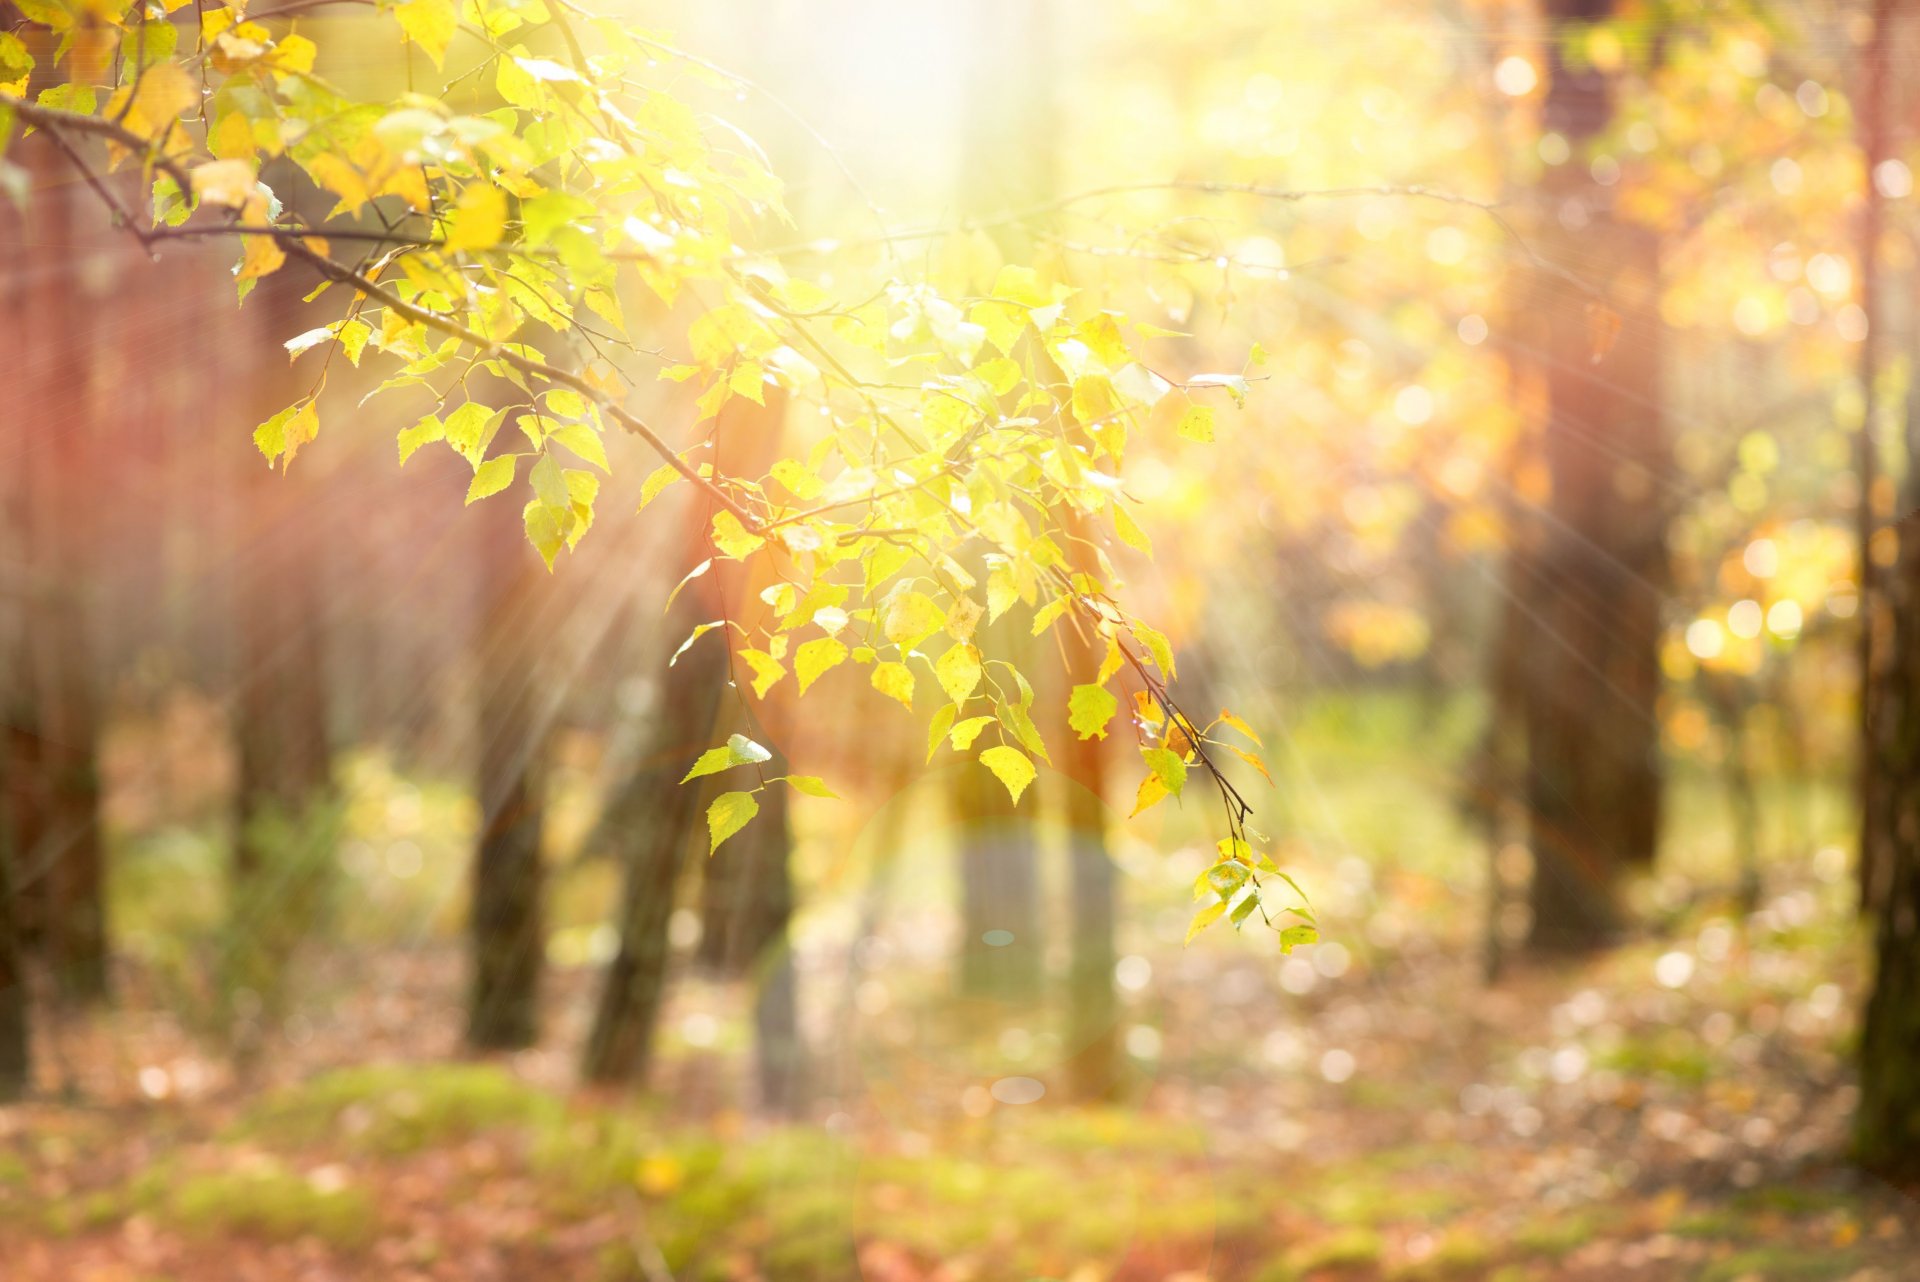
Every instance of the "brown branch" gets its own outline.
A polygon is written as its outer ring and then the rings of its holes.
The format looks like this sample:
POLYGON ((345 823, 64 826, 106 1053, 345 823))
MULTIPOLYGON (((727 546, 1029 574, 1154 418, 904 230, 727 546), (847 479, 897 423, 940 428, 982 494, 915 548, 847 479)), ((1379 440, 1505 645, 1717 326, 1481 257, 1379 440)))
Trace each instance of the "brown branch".
MULTIPOLYGON (((533 377, 573 389, 589 399, 627 431, 642 438, 669 466, 702 489, 753 533, 761 530, 763 522, 711 479, 700 474, 652 428, 578 374, 509 350, 450 318, 404 300, 369 277, 311 248, 304 238, 326 234, 277 228, 255 234, 273 234, 289 256, 297 258, 325 279, 351 287, 410 320, 457 339, 533 377)), ((133 150, 149 148, 149 161, 172 178, 185 197, 191 197, 191 180, 173 160, 151 154, 149 141, 110 121, 94 116, 42 106, 10 95, 0 94, 0 106, 10 107, 23 121, 56 135, 67 128, 101 137, 133 150)), ((145 245, 156 233, 127 219, 126 229, 145 245)), ((125 212, 110 200, 109 207, 118 215, 125 212)), ((83 175, 91 170, 75 156, 83 175)))

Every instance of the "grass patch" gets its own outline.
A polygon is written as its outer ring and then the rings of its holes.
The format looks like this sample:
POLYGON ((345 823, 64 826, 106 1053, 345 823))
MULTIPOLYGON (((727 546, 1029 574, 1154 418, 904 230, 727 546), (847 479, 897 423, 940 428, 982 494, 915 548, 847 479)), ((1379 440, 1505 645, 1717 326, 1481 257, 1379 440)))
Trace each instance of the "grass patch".
POLYGON ((273 1166, 186 1177, 172 1192, 162 1213, 173 1227, 199 1237, 242 1235, 281 1241, 312 1237, 337 1247, 352 1248, 364 1245, 375 1232, 375 1214, 369 1194, 353 1186, 325 1187, 308 1177, 273 1166))
POLYGON ((1787 1247, 1765 1247, 1744 1251, 1713 1263, 1701 1275, 1701 1282, 1737 1282, 1741 1279, 1758 1278, 1768 1282, 1824 1282, 1849 1277, 1862 1265, 1857 1252, 1829 1250, 1816 1251, 1787 1247))
POLYGON ((491 1129, 519 1126, 551 1127, 565 1115, 565 1103, 492 1065, 451 1064, 447 1065, 379 1065, 338 1070, 272 1096, 249 1113, 238 1126, 239 1135, 293 1144, 310 1144, 342 1136, 356 1149, 387 1155, 404 1155, 491 1129))

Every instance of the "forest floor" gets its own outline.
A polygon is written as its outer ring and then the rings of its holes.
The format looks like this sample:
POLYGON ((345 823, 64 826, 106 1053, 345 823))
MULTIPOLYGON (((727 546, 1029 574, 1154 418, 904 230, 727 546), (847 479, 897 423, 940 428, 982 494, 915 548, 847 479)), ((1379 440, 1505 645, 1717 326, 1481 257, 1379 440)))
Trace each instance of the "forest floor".
POLYGON ((41 1101, 0 1110, 0 1274, 10 1282, 199 1282, 350 1279, 770 1279, 1296 1282, 1309 1279, 1877 1279, 1920 1279, 1920 1202, 1859 1175, 1842 1162, 1853 1089, 1845 1066, 1858 947, 1825 908, 1842 890, 1808 878, 1748 914, 1701 904, 1600 960, 1556 969, 1515 968, 1488 986, 1475 959, 1412 938, 1388 947, 1306 950, 1275 965, 1241 940, 1135 957, 1124 966, 1131 1076, 1124 1103, 1094 1109, 1062 1102, 1044 1040, 998 1013, 915 991, 912 968, 879 966, 853 992, 858 1027, 817 1041, 816 1104, 792 1123, 774 1124, 740 1111, 741 994, 695 979, 677 989, 655 1094, 639 1102, 569 1089, 589 969, 559 975, 550 1048, 485 1063, 458 1059, 458 957, 443 945, 328 962, 331 1001, 284 1042, 250 1085, 167 1020, 127 1010, 59 1027, 41 1101), (1029 1104, 1000 1103, 987 1087, 1011 1062, 1054 1090, 1029 1104))
MULTIPOLYGON (((951 993, 950 855, 916 814, 886 876, 863 876, 844 835, 806 832, 796 856, 805 884, 796 948, 812 1090, 801 1116, 775 1123, 749 1109, 749 984, 676 976, 648 1095, 582 1092, 573 1081, 613 886, 605 863, 556 864, 542 1046, 486 1062, 461 1057, 460 893, 475 820, 459 784, 401 777, 375 757, 351 762, 339 908, 297 956, 251 1075, 238 1077, 213 1012, 249 1010, 216 986, 225 839, 218 820, 160 811, 195 790, 153 766, 206 761, 204 731, 170 748, 129 739, 114 780, 118 849, 114 920, 123 955, 113 1010, 42 1025, 35 1100, 0 1109, 0 1282, 844 1282, 1440 1282, 1792 1282, 1920 1280, 1920 1200, 1860 1175, 1843 1160, 1855 1091, 1847 1064, 1865 973, 1845 854, 1845 784, 1771 786, 1765 890, 1749 906, 1714 890, 1737 881, 1722 794, 1711 780, 1679 779, 1661 874, 1636 889, 1637 934, 1600 958, 1552 967, 1514 962, 1489 984, 1477 938, 1487 903, 1485 848, 1454 811, 1450 759, 1416 705, 1347 702, 1304 709, 1293 720, 1290 863, 1312 891, 1328 941, 1279 958, 1270 940, 1215 929, 1184 948, 1188 885, 1209 846, 1172 828, 1115 845, 1125 884, 1115 1037, 1128 1068, 1118 1099, 1097 1107, 1068 1102, 1059 990, 1029 1007, 959 1001, 951 993)), ((557 807, 560 846, 584 823, 585 804, 557 807)), ((296 927, 291 900, 269 915, 276 929, 296 927)), ((224 815, 209 785, 199 811, 224 815)))

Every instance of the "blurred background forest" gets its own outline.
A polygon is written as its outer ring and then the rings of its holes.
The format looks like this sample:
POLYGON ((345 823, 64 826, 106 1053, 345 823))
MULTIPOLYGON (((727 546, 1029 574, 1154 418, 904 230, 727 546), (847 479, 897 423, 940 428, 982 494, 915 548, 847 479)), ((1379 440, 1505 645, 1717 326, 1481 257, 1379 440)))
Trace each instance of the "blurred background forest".
MULTIPOLYGON (((149 263, 38 135, 10 146, 0 215, 0 1081, 0 1277, 11 1279, 1164 1279, 1920 1278, 1920 1214, 1909 1194, 1851 1164, 1876 916, 1916 875, 1861 834, 1862 659, 1899 670, 1902 634, 1863 602, 1861 566, 1893 568, 1915 487, 1920 8, 1894 0, 810 1, 620 6, 665 43, 659 73, 719 131, 744 130, 785 178, 795 223, 763 234, 856 295, 903 271, 966 284, 1023 259, 1168 331, 1152 349, 1181 369, 1246 369, 1245 407, 1218 410, 1212 446, 1163 432, 1129 462, 1154 554, 1113 546, 1134 598, 1174 639, 1189 707, 1234 707, 1265 744, 1237 779, 1317 911, 1323 939, 1289 952, 1221 926, 1184 943, 1215 817, 1191 802, 1130 817, 1134 776, 1080 743, 1013 809, 992 781, 860 683, 748 706, 714 637, 681 649, 697 623, 763 608, 754 583, 682 578, 705 554, 691 498, 672 490, 635 516, 647 463, 616 474, 595 535, 550 575, 509 507, 460 506, 470 475, 448 455, 394 460, 408 410, 337 360, 325 372, 332 424, 287 474, 264 467, 247 434, 323 374, 282 346, 323 319, 290 269, 234 307, 230 246, 177 242, 149 263), (838 799, 769 797, 759 821, 709 859, 698 753, 738 732, 831 784, 838 799)), ((351 5, 255 9, 320 41, 319 73, 360 93, 391 93, 421 56, 351 5)), ((636 350, 634 406, 684 422, 691 397, 636 350)), ((1911 1180, 1920 1157, 1912 1123, 1872 1165, 1911 1180)), ((770 440, 789 408, 734 407, 770 440)), ((1040 691, 1049 726, 1066 726, 1065 687, 1040 691)))

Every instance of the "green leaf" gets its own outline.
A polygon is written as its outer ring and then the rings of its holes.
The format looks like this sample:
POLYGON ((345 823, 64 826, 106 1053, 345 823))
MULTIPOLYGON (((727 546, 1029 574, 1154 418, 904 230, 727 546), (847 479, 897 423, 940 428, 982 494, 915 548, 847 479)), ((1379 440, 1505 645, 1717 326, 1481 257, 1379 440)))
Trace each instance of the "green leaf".
POLYGON ((1118 699, 1101 685, 1081 684, 1074 687, 1069 700, 1069 718, 1071 728, 1084 740, 1096 737, 1106 738, 1108 724, 1118 712, 1118 699))
POLYGON ((1031 761, 1017 749, 1002 745, 982 750, 978 759, 995 774, 1007 789, 1013 802, 1017 805, 1022 794, 1035 777, 1036 771, 1031 761))
POLYGON ((1319 932, 1314 927, 1303 925, 1290 925, 1280 930, 1279 935, 1280 950, 1284 954, 1290 954, 1294 947, 1317 943, 1320 937, 1319 932))
POLYGON ((1174 657, 1171 645, 1165 635, 1137 620, 1131 620, 1128 625, 1134 634, 1146 648, 1163 676, 1170 679, 1176 675, 1174 657))
POLYGON ((1140 750, 1148 765, 1168 793, 1176 797, 1181 795, 1187 777, 1187 767, 1181 755, 1167 748, 1150 748, 1140 750))
POLYGON ((787 776, 785 782, 798 791, 806 795, 836 800, 838 795, 830 790, 821 778, 813 776, 787 776))
POLYGON ((955 705, 963 705, 982 680, 982 665, 980 651, 970 643, 959 643, 949 648, 935 665, 935 675, 941 686, 955 705))
POLYGON ((770 751, 743 735, 733 734, 725 746, 706 750, 683 779, 682 783, 740 765, 762 763, 771 759, 772 755, 770 751))
POLYGON ((485 461, 476 469, 464 502, 469 504, 502 491, 512 484, 515 479, 517 456, 503 455, 485 461))
POLYGON ((723 793, 709 807, 707 817, 710 839, 710 857, 721 844, 741 830, 758 813, 759 807, 754 795, 741 791, 723 793))

